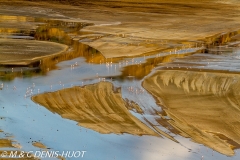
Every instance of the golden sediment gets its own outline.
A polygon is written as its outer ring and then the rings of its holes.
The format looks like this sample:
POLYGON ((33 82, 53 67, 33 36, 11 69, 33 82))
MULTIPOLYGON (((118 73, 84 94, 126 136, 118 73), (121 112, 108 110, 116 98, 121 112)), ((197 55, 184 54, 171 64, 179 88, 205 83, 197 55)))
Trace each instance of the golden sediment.
POLYGON ((164 132, 157 127, 156 126, 152 126, 158 133, 164 136, 177 143, 179 143, 177 140, 168 134, 164 132))
MULTIPOLYGON (((36 34, 35 32, 34 37, 36 40, 40 40, 51 41, 56 42, 68 45, 71 44, 71 40, 70 36, 68 36, 66 32, 60 28, 59 27, 45 26, 41 26, 36 29, 36 34)), ((51 23, 50 21, 48 25, 51 25, 51 23)))
MULTIPOLYGON (((232 30, 237 30, 239 27, 239 16, 233 16, 240 10, 236 8, 240 3, 229 3, 223 4, 216 1, 185 1, 187 0, 179 1, 165 1, 167 0, 142 2, 136 1, 127 1, 129 0, 114 2, 110 0, 104 2, 104 6, 112 5, 117 6, 121 6, 117 11, 123 10, 120 17, 115 16, 115 22, 122 22, 118 24, 89 26, 82 29, 85 32, 90 32, 101 33, 111 35, 120 35, 120 38, 111 37, 112 41, 109 41, 107 37, 91 42, 84 42, 99 50, 105 57, 126 56, 141 54, 151 51, 160 50, 167 46, 161 45, 161 40, 178 40, 180 41, 191 40, 195 41, 200 40, 205 40, 205 37, 211 37, 220 33, 229 32, 232 30), (159 42, 155 44, 151 41, 155 41, 159 39, 159 42), (122 45, 122 42, 127 42, 127 45, 122 45), (146 47, 146 46, 150 42, 152 46, 146 47), (152 7, 152 11, 148 9, 152 7), (228 23, 230 27, 226 27, 228 23), (139 45, 137 44, 142 40, 139 45), (131 45, 135 43, 136 45, 131 45)), ((209 38, 205 41, 216 40, 213 38, 209 38)), ((93 4, 100 3, 102 2, 96 2, 93 4)))
POLYGON ((195 53, 188 53, 184 54, 170 54, 166 56, 151 58, 146 59, 146 62, 144 63, 139 64, 129 65, 123 68, 121 77, 124 78, 128 77, 129 76, 135 76, 133 77, 137 79, 141 79, 143 78, 149 74, 151 73, 152 69, 156 68, 155 67, 165 63, 172 62, 174 58, 182 58, 186 56, 188 56, 193 54, 195 53))
POLYGON ((95 48, 101 52, 105 58, 125 57, 130 57, 139 55, 139 53, 143 54, 146 53, 160 51, 167 48, 165 47, 167 46, 161 46, 158 44, 153 44, 155 43, 149 44, 148 44, 144 41, 139 39, 135 40, 130 38, 118 36, 113 36, 115 37, 104 37, 94 41, 90 42, 82 42, 84 43, 94 48, 95 48), (111 49, 111 53, 110 51, 111 49))
POLYGON ((17 23, 21 22, 34 21, 34 18, 31 17, 21 16, 5 15, 0 15, 0 22, 6 22, 4 23, 8 22, 6 23, 19 22, 17 23))
POLYGON ((33 29, 37 28, 37 26, 35 22, 34 23, 34 18, 30 17, 22 16, 4 15, 0 15, 0 34, 7 34, 16 33, 20 33, 24 31, 33 29))
POLYGON ((60 62, 73 59, 79 57, 84 57, 88 63, 93 63, 97 64, 104 63, 108 62, 108 63, 112 62, 116 62, 120 60, 121 60, 121 58, 107 59, 106 58, 102 56, 102 54, 93 48, 92 48, 87 45, 74 41, 72 50, 64 52, 63 52, 59 54, 50 55, 41 59, 41 64, 37 63, 32 65, 35 66, 39 67, 38 71, 34 70, 14 70, 12 73, 12 70, 5 71, 0 71, 0 79, 3 80, 12 80, 16 77, 18 77, 29 76, 27 77, 38 75, 44 75, 49 71, 57 68, 56 64, 60 62))
MULTIPOLYGON (((16 13, 20 16, 26 16, 29 12, 36 17, 46 17, 49 15, 53 16, 60 15, 73 18, 71 20, 86 22, 93 25, 84 26, 80 31, 80 35, 86 33, 95 34, 95 37, 101 37, 99 38, 89 38, 92 40, 83 42, 93 47, 98 50, 107 58, 138 55, 148 52, 161 50, 167 46, 162 43, 169 40, 188 41, 195 41, 202 40, 202 42, 206 40, 205 37, 210 37, 222 33, 230 32, 239 29, 240 21, 239 13, 240 3, 236 1, 227 0, 222 3, 222 1, 212 0, 206 0, 200 1, 196 0, 190 1, 191 0, 171 1, 165 0, 155 1, 157 0, 145 1, 128 0, 114 1, 110 0, 102 1, 91 0, 82 2, 74 0, 58 3, 51 4, 51 1, 38 0, 33 2, 21 1, 17 1, 15 4, 11 1, 2 0, 0 9, 0 13, 7 14, 11 9, 11 12, 16 13), (38 5, 38 8, 31 7, 38 5), (108 35, 102 37, 98 35, 108 35), (61 3, 67 3, 64 5, 61 3)), ((210 38, 210 41, 215 39, 210 38)))
MULTIPOLYGON (((6 137, 4 138, 0 138, 0 148, 14 148, 14 146, 12 142, 14 142, 10 139, 7 139, 6 137)), ((0 133, 4 133, 4 131, 0 129, 0 133)))
POLYGON ((238 89, 240 86, 240 77, 238 74, 203 72, 176 70, 160 70, 144 80, 143 87, 152 94, 153 94, 159 104, 162 105, 165 112, 172 119, 167 121, 175 128, 180 131, 180 134, 186 137, 190 137, 194 141, 205 145, 223 154, 230 156, 234 155, 234 148, 238 148, 240 144, 240 93, 238 89))
POLYGON ((45 149, 47 149, 47 147, 43 144, 40 142, 33 142, 32 145, 38 148, 45 149))
POLYGON ((33 62, 41 59, 50 55, 58 54, 65 51, 68 47, 66 45, 54 43, 52 42, 47 42, 32 40, 25 40, 5 39, 0 39, 0 53, 1 51, 0 60, 0 64, 3 65, 27 65, 33 62))
MULTIPOLYGON (((94 23, 94 26, 88 26, 81 30, 81 33, 88 32, 92 34, 96 33, 95 37, 102 35, 111 35, 96 39, 91 37, 89 41, 82 42, 95 48, 101 52, 103 56, 99 55, 94 58, 88 57, 87 61, 100 63, 106 58, 131 56, 153 51, 158 51, 168 47, 167 43, 171 40, 188 41, 205 40, 205 37, 210 37, 219 33, 232 31, 238 29, 240 24, 240 19, 239 15, 240 5, 238 1, 227 0, 223 2, 218 0, 182 0, 178 1, 170 0, 153 0, 149 1, 137 0, 127 0, 117 1, 113 0, 99 1, 94 0, 82 1, 72 0, 61 2, 80 6, 75 6, 47 3, 39 1, 30 2, 13 0, 14 1, 0 0, 0 14, 9 13, 25 16, 30 14, 36 17, 50 17, 57 13, 64 16, 77 20, 82 20, 94 23)), ((230 74, 204 73, 177 71, 160 71, 144 81, 143 85, 166 107, 165 112, 173 119, 168 121, 184 135, 193 139, 227 155, 233 155, 233 142, 239 145, 238 112, 238 83, 228 84, 228 80, 238 78, 238 75, 230 74), (204 76, 211 76, 204 80, 204 76)), ((138 134, 134 129, 146 128, 142 123, 133 118, 127 110, 122 108, 125 103, 120 97, 119 93, 113 93, 109 87, 104 88, 112 94, 103 92, 102 94, 109 94, 113 97, 108 99, 102 97, 99 86, 109 86, 101 83, 101 85, 93 85, 82 87, 76 87, 55 92, 38 95, 32 98, 52 111, 59 114, 63 117, 77 121, 81 125, 98 131, 102 133, 120 133, 125 132, 133 134, 138 134), (113 101, 121 110, 116 112, 109 103, 113 101), (124 118, 114 112, 123 114, 124 118), (132 124, 135 127, 125 127, 132 124), (100 117, 94 116, 99 114, 101 112, 100 117), (84 96, 75 93, 85 94, 84 96), (109 122, 118 122, 113 124, 109 122), (65 108, 61 108, 63 104, 65 108), (126 117, 127 121, 123 121, 126 117)), ((65 34, 55 28, 38 28, 47 31, 42 35, 36 37, 45 39, 64 36, 69 41, 65 34)), ((141 78, 149 73, 154 66, 150 63, 141 68, 150 67, 145 70, 138 69, 136 65, 130 69, 126 69, 125 75, 129 75, 132 70, 136 72, 134 76, 141 78)), ((20 63, 14 60, 14 64, 26 64, 24 54, 13 54, 8 57, 0 56, 1 61, 5 57, 5 61, 14 58, 18 59, 21 58, 25 61, 20 63)), ((206 41, 215 42, 224 42, 229 40, 229 37, 224 37, 217 40, 213 38, 206 39, 206 41)), ((145 129, 147 134, 156 134, 148 129, 145 129)), ((42 67, 46 70, 50 68, 46 63, 42 67)), ((27 20, 20 18, 19 22, 23 23, 27 20)), ((16 31, 10 29, 5 31, 11 33, 16 31)), ((49 58, 44 61, 46 62, 53 60, 49 58)), ((140 131, 143 135, 146 132, 140 131)), ((23 43, 21 39, 21 48, 23 43)), ((14 48, 9 44, 10 48, 14 48)))
POLYGON ((8 148, 8 150, 4 150, 6 149, 2 150, 0 149, 0 155, 4 155, 7 157, 5 158, 0 158, 6 160, 11 160, 14 158, 8 158, 11 154, 13 157, 13 155, 17 157, 13 159, 33 159, 35 158, 31 155, 30 154, 28 158, 25 153, 25 156, 21 157, 22 152, 21 150, 17 150, 15 149, 19 149, 23 148, 19 145, 21 144, 13 143, 13 140, 4 138, 5 139, 0 139, 0 148, 4 148, 8 148), (15 150, 10 150, 13 149, 15 150))
POLYGON ((108 59, 101 54, 101 52, 100 52, 94 48, 89 46, 90 45, 87 45, 83 43, 79 43, 78 41, 74 41, 73 44, 73 50, 71 54, 73 54, 77 55, 81 57, 84 57, 86 60, 86 62, 95 64, 99 64, 109 62, 109 63, 112 62, 112 63, 117 62, 123 59, 124 58, 110 58, 108 59))
POLYGON ((33 101, 40 104, 45 107, 49 110, 60 115, 64 118, 70 119, 78 122, 79 125, 96 131, 104 134, 113 133, 118 134, 127 133, 135 135, 151 135, 158 136, 158 134, 148 127, 143 123, 131 114, 126 107, 126 102, 122 99, 121 94, 118 89, 113 90, 113 85, 109 82, 98 82, 100 83, 85 86, 83 87, 76 87, 64 89, 54 92, 40 94, 32 97, 33 101))
POLYGON ((179 143, 175 138, 165 132, 160 129, 155 125, 149 121, 145 118, 143 119, 150 124, 159 134, 164 136, 169 139, 177 143, 179 143))
POLYGON ((56 157, 60 160, 65 160, 67 159, 61 156, 56 157))
POLYGON ((138 104, 134 102, 127 99, 124 101, 126 102, 126 106, 128 110, 132 110, 140 114, 143 114, 143 111, 138 104))
POLYGON ((0 148, 11 147, 13 147, 12 141, 8 139, 0 139, 0 148))
POLYGON ((56 64, 60 62, 73 59, 79 57, 84 57, 88 63, 90 63, 99 64, 109 62, 110 64, 110 61, 115 62, 122 60, 120 58, 108 59, 105 58, 100 52, 93 48, 88 46, 88 45, 83 44, 76 41, 73 42, 72 50, 70 51, 65 52, 61 54, 50 56, 46 57, 41 60, 41 64, 39 66, 40 68, 42 73, 45 73, 49 71, 49 70, 56 69, 56 64))

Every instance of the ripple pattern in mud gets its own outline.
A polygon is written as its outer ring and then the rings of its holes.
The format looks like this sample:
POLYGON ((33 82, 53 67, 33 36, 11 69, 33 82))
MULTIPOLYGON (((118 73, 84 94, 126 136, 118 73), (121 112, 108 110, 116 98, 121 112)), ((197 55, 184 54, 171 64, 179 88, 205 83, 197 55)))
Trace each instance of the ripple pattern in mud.
POLYGON ((77 87, 69 88, 49 93, 40 94, 32 97, 32 100, 44 106, 51 111, 60 115, 64 118, 70 119, 78 122, 80 126, 92 129, 98 132, 106 134, 109 133, 117 133, 115 134, 127 133, 135 135, 153 135, 158 136, 155 132, 149 128, 129 112, 126 107, 126 102, 122 98, 119 89, 113 90, 113 85, 108 82, 101 82, 99 83, 82 87, 77 87))
POLYGON ((169 123, 181 132, 183 136, 192 138, 195 142, 201 143, 219 152, 229 156, 235 155, 233 149, 238 148, 240 143, 240 94, 239 90, 240 86, 240 76, 236 74, 229 74, 209 72, 181 71, 166 70, 164 71, 158 71, 143 82, 143 86, 156 97, 157 101, 163 105, 165 111, 170 118, 169 123))

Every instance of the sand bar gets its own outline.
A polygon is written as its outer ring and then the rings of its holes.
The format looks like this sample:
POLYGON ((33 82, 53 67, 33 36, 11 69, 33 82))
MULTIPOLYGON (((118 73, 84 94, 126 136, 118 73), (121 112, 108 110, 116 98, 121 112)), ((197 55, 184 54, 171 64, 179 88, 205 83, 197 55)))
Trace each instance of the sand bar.
POLYGON ((135 117, 128 111, 126 102, 122 98, 119 89, 113 90, 113 85, 109 82, 98 82, 100 83, 85 86, 83 87, 76 87, 68 88, 53 92, 40 94, 32 97, 33 101, 40 104, 45 107, 49 110, 60 115, 64 118, 70 119, 78 122, 79 125, 96 131, 105 134, 111 133, 120 134, 127 133, 135 135, 151 135, 158 136, 158 134, 148 127, 143 123, 135 117))
POLYGON ((238 1, 228 0, 223 2, 216 0, 202 0, 204 1, 192 0, 170 1, 166 0, 136 1, 128 0, 114 1, 110 0, 102 1, 91 0, 87 1, 79 1, 73 0, 64 2, 62 1, 53 1, 54 5, 51 4, 51 1, 41 0, 32 2, 24 1, 18 1, 13 5, 12 1, 1 0, 0 13, 5 14, 17 14, 20 16, 27 16, 30 12, 33 17, 56 18, 60 18, 68 21, 70 16, 72 21, 81 22, 85 22, 93 25, 84 26, 81 30, 81 34, 90 34, 91 40, 83 42, 89 45, 100 51, 106 58, 138 55, 154 51, 158 51, 170 47, 166 43, 172 40, 184 42, 189 41, 195 42, 199 40, 203 42, 213 41, 215 38, 207 38, 223 33, 239 30, 240 22, 239 9, 240 4, 238 1), (95 34, 95 39, 91 36, 95 34), (31 7, 36 5, 39 7, 31 7))
POLYGON ((160 105, 164 106, 164 110, 171 119, 169 122, 172 126, 179 130, 183 136, 191 138, 195 142, 201 143, 223 154, 230 156, 234 155, 233 149, 239 147, 240 141, 240 117, 240 93, 238 88, 240 87, 240 77, 238 74, 234 74, 207 72, 164 70, 160 70, 143 81, 143 87, 153 94, 160 105))

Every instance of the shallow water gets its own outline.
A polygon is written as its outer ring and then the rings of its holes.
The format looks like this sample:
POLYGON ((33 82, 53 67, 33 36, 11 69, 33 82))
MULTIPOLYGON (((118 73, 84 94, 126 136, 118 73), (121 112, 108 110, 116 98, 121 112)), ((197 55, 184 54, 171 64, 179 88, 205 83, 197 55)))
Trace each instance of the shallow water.
MULTIPOLYGON (((189 52, 194 52, 202 48, 189 48, 184 50, 159 53, 154 55, 144 55, 137 57, 114 59, 105 59, 100 53, 93 49, 76 41, 72 42, 71 38, 67 36, 66 31, 62 32, 64 29, 56 27, 55 31, 62 35, 67 39, 55 39, 49 34, 48 36, 58 42, 69 43, 71 42, 73 51, 68 51, 73 55, 68 57, 64 55, 43 60, 40 67, 32 68, 17 67, 12 70, 8 68, 0 68, 4 71, 1 77, 0 84, 4 83, 1 91, 0 89, 0 116, 5 118, 1 121, 0 128, 14 137, 10 139, 16 140, 22 146, 22 150, 27 151, 35 151, 40 150, 32 145, 32 141, 39 141, 52 150, 64 151, 69 150, 82 150, 87 151, 83 159, 87 159, 91 160, 96 159, 102 160, 109 159, 140 159, 144 160, 149 159, 153 160, 158 159, 164 160, 183 159, 181 160, 218 159, 222 160, 229 159, 239 159, 240 157, 236 149, 236 155, 232 157, 228 157, 212 150, 200 144, 195 143, 188 139, 172 133, 167 129, 159 124, 157 120, 161 119, 157 113, 162 113, 161 107, 156 104, 154 98, 142 88, 141 84, 144 77, 154 72, 155 68, 160 65, 158 69, 164 67, 166 68, 165 64, 171 65, 176 63, 171 61, 175 57, 181 57, 178 61, 184 60, 183 55, 189 55, 189 52), (63 118, 49 111, 45 108, 36 104, 31 100, 31 96, 35 94, 54 91, 64 88, 68 88, 72 86, 81 86, 98 82, 100 81, 110 81, 117 87, 121 87, 122 97, 135 102, 141 107, 144 112, 143 114, 139 114, 133 111, 130 112, 151 128, 153 124, 173 137, 180 143, 177 143, 165 137, 141 136, 135 136, 127 134, 118 135, 112 134, 101 134, 92 130, 78 126, 76 122, 63 118), (29 69, 34 71, 26 74, 29 69), (10 74, 8 80, 6 74, 10 74), (136 71, 141 71, 137 75, 136 71)), ((216 67, 225 70, 229 66, 218 65, 215 63, 216 67)), ((47 40, 41 36, 37 36, 37 39, 47 40)), ((206 64, 207 62, 196 61, 200 64, 206 64)), ((45 29, 46 32, 52 29, 45 29)), ((237 66, 230 69, 239 68, 237 66)), ((75 158, 66 158, 70 160, 75 158)), ((210 56, 216 57, 214 54, 210 56)), ((2 134, 1 137, 6 137, 2 134)), ((230 62, 223 62, 227 64, 230 62)))

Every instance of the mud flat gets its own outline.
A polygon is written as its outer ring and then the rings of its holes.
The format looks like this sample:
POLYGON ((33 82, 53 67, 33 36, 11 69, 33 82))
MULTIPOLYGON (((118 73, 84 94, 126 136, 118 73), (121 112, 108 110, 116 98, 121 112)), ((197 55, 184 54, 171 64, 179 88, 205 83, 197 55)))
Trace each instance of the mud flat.
POLYGON ((240 3, 237 1, 228 0, 224 1, 210 0, 199 1, 195 0, 191 1, 187 0, 175 1, 160 0, 160 1, 153 0, 149 1, 132 1, 128 0, 116 1, 109 0, 105 1, 98 1, 94 0, 86 1, 78 1, 74 0, 68 1, 48 1, 40 0, 32 2, 26 1, 12 1, 0 0, 0 14, 26 16, 40 17, 67 20, 78 22, 86 22, 93 25, 84 26, 80 31, 80 40, 82 35, 86 35, 82 43, 89 45, 100 51, 106 58, 128 56, 138 55, 173 47, 169 44, 171 40, 182 42, 191 41, 190 46, 195 46, 195 43, 203 43, 212 39, 206 38, 219 34, 233 31, 239 29, 240 23, 239 9, 240 3), (88 33, 91 38, 87 37, 88 33))
POLYGON ((38 61, 47 56, 59 54, 65 51, 68 47, 65 45, 52 42, 48 42, 32 40, 27 40, 7 39, 0 39, 0 53, 1 51, 0 58, 0 65, 28 65, 33 62, 38 61))
POLYGON ((121 94, 118 89, 113 90, 113 85, 109 82, 98 82, 100 83, 85 86, 83 87, 76 87, 64 89, 54 92, 46 93, 33 96, 32 99, 35 102, 45 107, 49 110, 60 115, 64 118, 70 119, 78 122, 79 125, 96 131, 104 134, 113 133, 118 134, 127 133, 135 135, 151 135, 158 136, 158 134, 148 127, 135 117, 128 111, 126 102, 122 99, 121 94))
POLYGON ((178 130, 180 131, 182 136, 191 138, 194 141, 205 145, 219 152, 228 156, 234 155, 234 149, 239 148, 240 140, 240 94, 239 90, 240 84, 240 76, 236 74, 207 72, 164 70, 160 70, 144 80, 143 87, 151 93, 155 97, 157 102, 164 107, 163 109, 170 118, 169 123, 178 130))
MULTIPOLYGON (((109 13, 108 17, 110 21, 103 24, 88 26, 82 29, 83 32, 100 33, 107 35, 100 39, 90 42, 83 42, 97 49, 107 58, 113 57, 137 55, 154 51, 160 51, 164 48, 168 48, 167 43, 169 44, 171 40, 186 41, 190 40, 196 42, 200 40, 204 42, 206 37, 210 37, 217 34, 231 31, 239 28, 239 16, 235 16, 238 9, 235 7, 240 5, 230 0, 225 3, 221 3, 220 1, 188 1, 184 0, 180 1, 168 1, 164 0, 156 1, 149 1, 145 2, 141 1, 131 1, 127 0, 119 1, 113 1, 109 0, 104 2, 90 1, 88 6, 96 6, 100 10, 100 6, 104 6, 109 13), (116 35, 116 37, 110 39, 109 35, 116 35), (234 14, 234 18, 230 16, 234 14)), ((100 17, 107 16, 106 13, 102 13, 100 17)), ((77 3, 80 6, 85 4, 77 3)))

